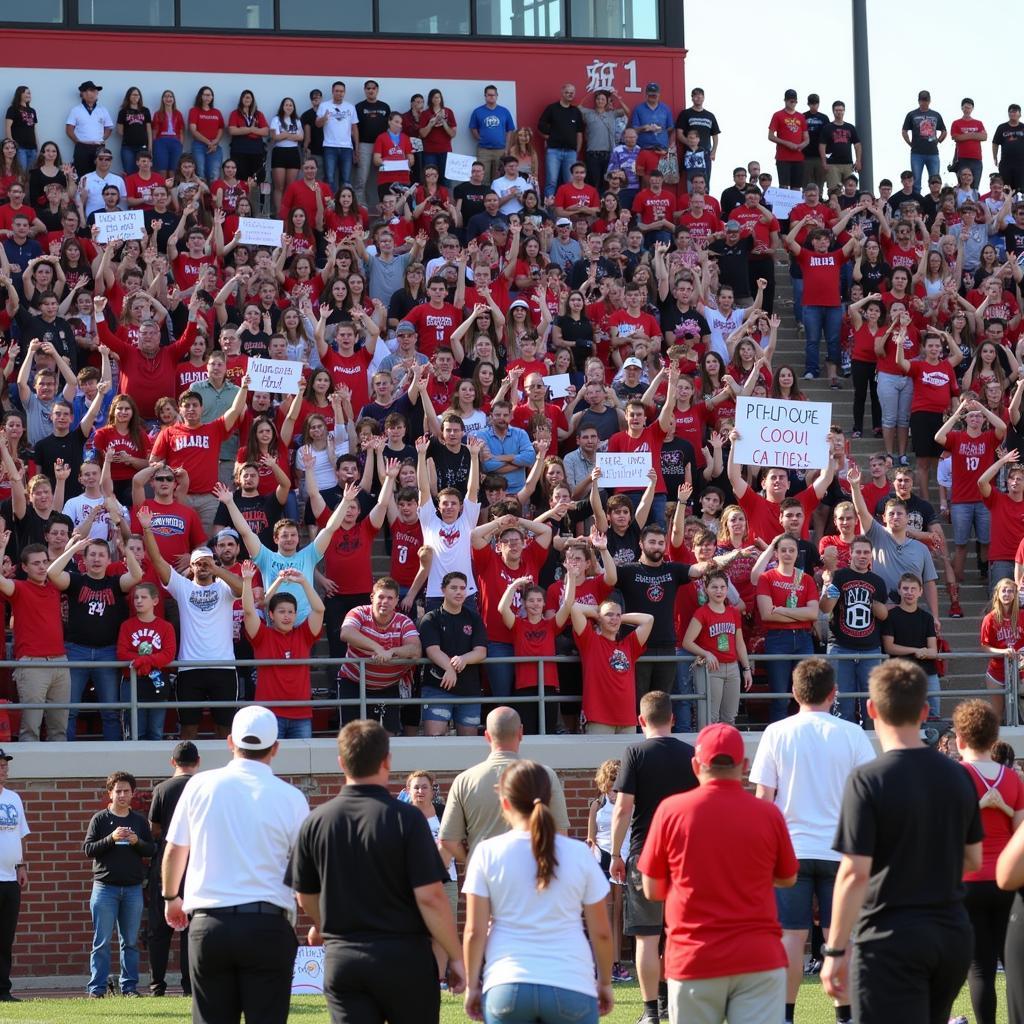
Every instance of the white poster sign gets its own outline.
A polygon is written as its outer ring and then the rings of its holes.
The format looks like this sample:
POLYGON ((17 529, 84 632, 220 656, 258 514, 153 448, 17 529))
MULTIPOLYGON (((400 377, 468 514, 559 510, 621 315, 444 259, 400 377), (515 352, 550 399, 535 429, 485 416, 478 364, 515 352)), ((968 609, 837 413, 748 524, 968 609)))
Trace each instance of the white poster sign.
POLYGON ((300 946, 297 950, 294 963, 291 993, 295 995, 315 995, 323 993, 324 979, 324 946, 300 946))
POLYGON ((566 397, 569 393, 570 379, 570 375, 568 373, 545 376, 542 380, 549 390, 550 398, 555 399, 566 397))
POLYGON ((476 158, 473 156, 449 151, 446 158, 445 175, 451 181, 469 181, 473 164, 476 158))
POLYGON ((829 452, 827 436, 832 419, 832 404, 747 397, 741 397, 737 399, 735 424, 739 437, 734 446, 734 460, 737 464, 802 470, 813 468, 822 469, 828 466, 829 452))
POLYGON ((252 357, 248 360, 247 373, 250 378, 249 393, 264 392, 272 394, 298 394, 304 363, 297 361, 275 360, 252 357))
POLYGON ((646 488, 649 482, 648 474, 652 466, 652 456, 648 450, 629 453, 596 452, 596 465, 601 471, 598 486, 602 488, 637 487, 646 488))
POLYGON ((764 196, 764 203, 769 206, 776 218, 787 219, 793 207, 803 201, 802 191, 798 190, 785 189, 773 187, 766 190, 764 196))
POLYGON ((238 221, 239 230, 241 234, 241 244, 279 248, 281 244, 281 236, 284 231, 284 222, 281 220, 240 217, 238 221))
POLYGON ((110 212, 97 212, 95 216, 95 222, 99 229, 97 242, 104 244, 114 240, 126 240, 141 239, 145 238, 144 214, 142 210, 121 210, 110 212))

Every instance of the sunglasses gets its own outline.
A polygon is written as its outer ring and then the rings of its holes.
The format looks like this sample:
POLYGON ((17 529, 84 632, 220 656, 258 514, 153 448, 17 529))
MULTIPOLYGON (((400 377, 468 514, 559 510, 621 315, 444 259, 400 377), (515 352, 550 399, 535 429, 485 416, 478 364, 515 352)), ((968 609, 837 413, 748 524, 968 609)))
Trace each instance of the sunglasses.
POLYGON ((152 479, 157 482, 173 482, 175 477, 171 476, 157 476, 152 479))

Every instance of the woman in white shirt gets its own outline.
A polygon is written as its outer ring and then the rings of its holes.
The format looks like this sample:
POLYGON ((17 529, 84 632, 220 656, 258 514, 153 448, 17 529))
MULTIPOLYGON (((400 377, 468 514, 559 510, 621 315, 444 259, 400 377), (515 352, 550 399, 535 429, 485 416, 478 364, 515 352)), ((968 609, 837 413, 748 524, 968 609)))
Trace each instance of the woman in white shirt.
POLYGON ((478 844, 469 863, 463 890, 467 897, 464 955, 467 969, 466 1013, 489 1024, 527 1022, 542 1024, 594 1024, 612 1010, 612 936, 605 900, 610 886, 585 844, 558 834, 550 811, 551 783, 547 768, 523 759, 507 767, 499 783, 499 798, 511 831, 478 844), (589 933, 589 948, 581 920, 581 910, 589 933))

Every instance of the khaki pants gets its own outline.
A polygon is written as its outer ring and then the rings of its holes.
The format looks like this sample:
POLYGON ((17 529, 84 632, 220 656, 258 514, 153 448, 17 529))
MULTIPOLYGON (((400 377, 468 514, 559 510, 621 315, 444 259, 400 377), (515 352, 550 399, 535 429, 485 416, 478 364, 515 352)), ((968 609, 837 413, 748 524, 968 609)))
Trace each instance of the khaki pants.
POLYGON ((586 735, 605 735, 636 734, 636 726, 632 725, 612 725, 587 721, 585 728, 586 735))
POLYGON ((739 703, 741 680, 738 663, 732 663, 720 663, 719 669, 715 671, 707 670, 707 680, 709 703, 708 720, 709 724, 721 722, 734 725, 739 703))
MULTIPOLYGON (((44 659, 49 665, 19 667, 14 670, 14 677, 17 687, 19 703, 67 703, 70 699, 70 673, 66 665, 66 656, 60 655, 44 659)), ((19 739, 22 743, 40 741, 40 728, 45 714, 48 741, 66 741, 69 712, 67 708, 48 710, 25 710, 21 712, 19 739)))
POLYGON ((723 1019, 732 1024, 777 1024, 784 1017, 785 1001, 785 967, 771 970, 706 979, 668 980, 669 1021, 673 1024, 722 1024, 723 1019))
POLYGON ((827 166, 825 173, 825 181, 827 186, 830 191, 835 188, 841 188, 844 179, 853 173, 853 164, 831 165, 827 166))
POLYGON ((213 494, 189 494, 185 499, 186 503, 196 511, 200 518, 204 532, 208 538, 214 533, 214 518, 220 503, 213 494))
POLYGON ((476 159, 484 165, 484 183, 489 187, 492 182, 504 174, 504 170, 502 166, 502 161, 505 155, 504 150, 483 148, 478 147, 476 159))

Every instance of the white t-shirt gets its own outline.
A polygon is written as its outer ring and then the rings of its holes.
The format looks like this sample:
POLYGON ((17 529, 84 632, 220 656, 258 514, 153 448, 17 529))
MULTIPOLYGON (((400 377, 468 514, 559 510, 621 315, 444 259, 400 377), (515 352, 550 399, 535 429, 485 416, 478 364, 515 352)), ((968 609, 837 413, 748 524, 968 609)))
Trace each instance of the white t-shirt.
POLYGON ((534 191, 526 178, 518 176, 512 180, 503 175, 492 182, 491 188, 503 200, 499 209, 501 213, 506 215, 521 212, 524 207, 522 196, 528 191, 534 191), (517 195, 506 197, 514 188, 519 190, 517 195))
POLYGON ((83 103, 79 103, 71 109, 66 120, 66 125, 74 128, 76 138, 83 143, 90 144, 98 144, 105 141, 105 129, 114 127, 114 123, 108 111, 102 106, 96 103, 90 112, 83 103))
MULTIPOLYGON (((436 814, 426 820, 436 844, 439 837, 440 823, 439 819, 436 814)), ((449 876, 451 881, 457 881, 457 872, 456 863, 453 857, 449 865, 449 876)))
MULTIPOLYGON (((298 132, 302 132, 302 126, 297 120, 290 125, 284 124, 279 117, 275 116, 270 123, 270 129, 272 133, 298 132)), ((274 148, 297 148, 299 144, 296 140, 283 140, 274 142, 274 148)))
MULTIPOLYGON (((71 519, 76 528, 81 524, 92 509, 98 505, 102 505, 104 501, 103 497, 92 498, 82 493, 68 500, 65 504, 63 513, 71 519)), ((110 533, 109 527, 110 521, 108 512, 104 510, 96 518, 90 530, 90 539, 108 540, 110 533)), ((127 521, 129 517, 129 511, 122 505, 120 508, 122 517, 127 521)))
POLYGON ((704 315, 710 329, 710 350, 719 355, 725 365, 730 362, 726 343, 726 339, 741 326, 744 320, 744 310, 736 308, 727 316, 705 303, 704 315))
POLYGON ((432 501, 420 506, 420 516, 424 545, 432 548, 434 552, 426 588, 426 597, 442 597, 441 581, 448 572, 459 571, 467 575, 467 596, 477 592, 472 563, 471 531, 478 523, 481 504, 466 499, 461 516, 453 524, 446 524, 439 517, 432 501))
POLYGON ((111 172, 102 177, 95 172, 89 172, 82 179, 87 190, 84 201, 84 207, 86 216, 92 213, 105 210, 105 205, 102 195, 103 189, 111 185, 117 188, 120 194, 118 209, 125 209, 127 192, 125 182, 121 175, 111 172))
POLYGON ((784 815, 797 858, 839 861, 842 856, 832 848, 846 782, 853 769, 874 759, 875 752, 865 732, 858 726, 827 713, 802 711, 796 715, 768 725, 759 744, 750 773, 750 782, 776 789, 775 803, 784 815))
POLYGON ((332 101, 326 101, 321 103, 317 110, 317 118, 329 117, 323 126, 324 139, 322 144, 327 147, 344 148, 352 148, 352 138, 351 133, 353 125, 357 124, 358 118, 355 108, 352 104, 345 101, 337 104, 332 101))
POLYGON ((22 838, 30 833, 25 817, 22 802, 18 794, 5 787, 0 792, 0 882, 12 882, 17 880, 15 866, 24 862, 22 847, 22 838))
POLYGON ((515 830, 478 843, 468 864, 463 892, 490 899, 491 925, 486 944, 483 991, 502 984, 526 983, 546 985, 596 996, 593 959, 581 918, 582 908, 604 900, 611 887, 585 843, 557 834, 555 848, 558 865, 548 887, 538 891, 536 883, 537 868, 528 832, 515 830))
POLYGON ((188 870, 185 876, 183 908, 187 913, 199 908, 228 907, 262 900, 293 912, 295 905, 291 889, 282 881, 301 825, 310 812, 306 798, 299 790, 275 776, 268 764, 236 758, 223 768, 197 773, 184 788, 165 837, 170 844, 190 847, 188 870))
POLYGON ((229 586, 222 580, 216 579, 209 586, 201 586, 187 579, 172 569, 169 581, 165 587, 178 603, 180 621, 178 662, 205 660, 233 660, 233 605, 235 598, 229 586))

